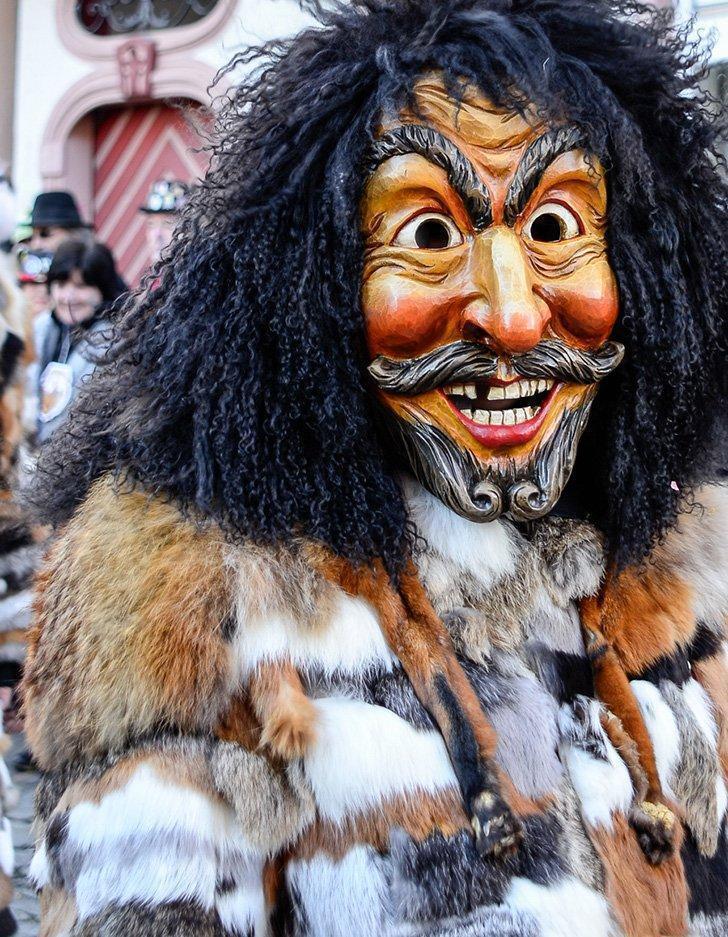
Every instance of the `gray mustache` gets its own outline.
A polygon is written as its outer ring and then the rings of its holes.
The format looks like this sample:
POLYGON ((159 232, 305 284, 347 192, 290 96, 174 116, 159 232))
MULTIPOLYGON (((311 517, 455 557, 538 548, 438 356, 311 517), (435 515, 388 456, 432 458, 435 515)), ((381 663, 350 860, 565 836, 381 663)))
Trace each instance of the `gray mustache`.
MULTIPOLYGON (((452 383, 465 383, 485 379, 496 374, 501 356, 476 343, 464 341, 456 341, 415 358, 402 360, 379 356, 369 365, 368 371, 380 390, 400 395, 415 395, 452 383)), ((624 346, 610 340, 592 352, 572 347, 559 340, 545 339, 529 351, 508 357, 511 368, 522 377, 541 377, 582 384, 598 383, 619 365, 624 355, 624 346)))

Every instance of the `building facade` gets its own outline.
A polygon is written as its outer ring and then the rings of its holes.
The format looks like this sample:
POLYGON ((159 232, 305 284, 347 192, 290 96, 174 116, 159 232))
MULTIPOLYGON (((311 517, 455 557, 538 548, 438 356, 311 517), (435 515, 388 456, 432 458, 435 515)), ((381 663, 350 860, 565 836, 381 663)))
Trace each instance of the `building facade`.
MULTIPOLYGON (((298 30, 308 22, 295 0, 17 0, 2 0, 0 26, 10 47, 9 30, 4 30, 4 18, 15 30, 15 77, 13 94, 2 114, 12 113, 12 144, 3 148, 11 154, 11 168, 20 210, 26 210, 40 190, 67 189, 75 194, 84 218, 94 224, 98 237, 113 248, 121 269, 130 282, 136 282, 149 261, 144 236, 144 217, 139 211, 153 182, 166 177, 191 182, 203 172, 207 161, 196 132, 212 104, 210 87, 218 70, 239 48, 298 30)), ((9 118, 0 118, 0 136, 8 137, 3 122, 10 126, 9 118)), ((213 96, 225 91, 224 81, 211 92, 213 96)))

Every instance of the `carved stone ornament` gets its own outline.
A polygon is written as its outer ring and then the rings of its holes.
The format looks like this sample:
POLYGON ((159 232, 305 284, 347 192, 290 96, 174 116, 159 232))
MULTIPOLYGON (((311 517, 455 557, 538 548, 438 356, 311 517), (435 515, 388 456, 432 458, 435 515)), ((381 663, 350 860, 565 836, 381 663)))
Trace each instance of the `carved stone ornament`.
POLYGON ((131 99, 147 98, 151 96, 151 80, 156 61, 156 49, 154 41, 144 38, 132 38, 118 47, 117 51, 120 85, 124 98, 131 99))

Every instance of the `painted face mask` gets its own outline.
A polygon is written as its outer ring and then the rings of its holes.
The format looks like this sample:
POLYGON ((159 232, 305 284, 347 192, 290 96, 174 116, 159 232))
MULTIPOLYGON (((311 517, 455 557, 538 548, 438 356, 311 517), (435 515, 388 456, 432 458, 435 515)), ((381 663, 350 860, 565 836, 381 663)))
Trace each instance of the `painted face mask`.
POLYGON ((505 513, 517 521, 543 516, 553 508, 567 482, 598 385, 621 362, 623 346, 608 340, 618 315, 617 286, 607 258, 605 234, 607 199, 604 171, 574 126, 545 127, 516 113, 496 110, 483 96, 468 93, 458 105, 435 78, 425 78, 417 85, 417 117, 405 114, 384 125, 374 148, 361 212, 366 245, 362 300, 372 376, 389 431, 405 462, 421 483, 457 512, 476 521, 489 521, 505 513))

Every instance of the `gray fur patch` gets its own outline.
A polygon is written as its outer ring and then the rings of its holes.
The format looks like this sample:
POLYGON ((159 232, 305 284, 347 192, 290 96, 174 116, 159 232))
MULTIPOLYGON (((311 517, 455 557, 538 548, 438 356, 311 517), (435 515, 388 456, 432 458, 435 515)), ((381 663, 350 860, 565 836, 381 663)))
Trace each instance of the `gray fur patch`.
POLYGON ((500 521, 511 542, 511 550, 516 559, 513 573, 496 576, 488 583, 439 553, 432 545, 417 553, 415 557, 422 580, 437 613, 446 620, 455 613, 451 622, 453 639, 460 654, 480 663, 490 652, 491 647, 514 652, 523 639, 523 622, 533 609, 535 595, 539 585, 534 552, 513 525, 505 521, 500 521), (466 609, 468 614, 456 616, 466 609))
POLYGON ((552 794, 560 787, 563 770, 557 754, 558 738, 556 723, 557 707, 556 701, 533 678, 517 677, 512 680, 515 698, 512 704, 493 708, 488 714, 499 738, 496 759, 522 794, 535 798, 552 794))
POLYGON ((401 832, 393 831, 390 841, 392 877, 391 888, 394 921, 425 923, 439 921, 456 915, 465 915, 481 905, 501 902, 510 883, 511 873, 501 862, 487 863, 478 857, 470 833, 466 831, 449 838, 437 833, 418 844, 401 832), (473 874, 477 867, 479 874, 473 874))
POLYGON ((534 524, 533 544, 543 562, 542 567, 552 598, 564 608, 570 601, 592 595, 598 591, 605 567, 605 560, 603 538, 596 529, 587 523, 570 519, 552 517, 534 524))
POLYGON ((556 809, 565 833, 562 841, 564 862, 573 875, 586 885, 601 893, 604 892, 605 882, 604 869, 585 829, 577 796, 566 773, 564 775, 556 809))
POLYGON ((717 752, 698 725, 694 715, 686 703, 683 691, 670 681, 662 680, 659 689, 676 718, 680 739, 680 757, 676 770, 676 776, 672 786, 685 812, 685 821, 692 833, 699 851, 706 856, 713 856, 717 850, 719 836, 718 809, 716 786, 720 771, 717 752))
POLYGON ((477 909, 470 914, 444 920, 431 924, 421 924, 399 927, 393 933, 398 937, 541 937, 542 933, 541 928, 533 917, 521 911, 511 909, 505 906, 488 906, 477 909))
POLYGON ((230 931, 223 927, 217 912, 206 911, 193 902, 179 902, 152 907, 136 903, 108 908, 104 912, 76 924, 69 937, 253 937, 252 933, 245 935, 230 931))
POLYGON ((691 918, 689 926, 689 937, 726 937, 728 934, 728 915, 708 915, 700 913, 691 918))
POLYGON ((270 856, 292 842, 308 823, 313 822, 315 810, 312 795, 295 766, 291 765, 288 771, 277 769, 262 756, 247 751, 234 743, 220 742, 213 747, 210 758, 210 770, 217 792, 235 809, 241 830, 253 847, 270 856))
POLYGON ((545 586, 539 590, 533 612, 524 623, 524 629, 528 638, 541 642, 553 650, 579 655, 585 655, 581 626, 577 610, 570 604, 565 607, 556 604, 545 586))
POLYGON ((401 669, 397 669, 377 679, 372 688, 372 702, 390 710, 416 728, 422 730, 431 730, 436 728, 432 719, 417 697, 407 677, 401 669))

